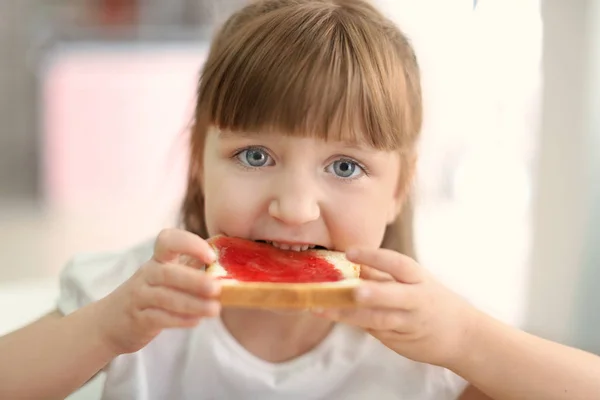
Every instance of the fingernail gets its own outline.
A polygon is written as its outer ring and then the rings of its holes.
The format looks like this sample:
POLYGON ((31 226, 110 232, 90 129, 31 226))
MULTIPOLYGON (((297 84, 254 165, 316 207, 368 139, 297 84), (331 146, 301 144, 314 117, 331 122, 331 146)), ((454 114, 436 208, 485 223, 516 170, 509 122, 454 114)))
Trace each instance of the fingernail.
POLYGON ((216 261, 217 257, 216 252, 212 249, 211 248, 208 252, 208 254, 209 262, 213 262, 216 261))
POLYGON ((369 288, 362 286, 360 286, 356 288, 355 293, 355 299, 358 301, 363 301, 367 299, 371 294, 371 290, 369 288))
POLYGON ((208 286, 208 291, 212 294, 216 295, 220 293, 221 289, 221 285, 217 282, 211 282, 208 286))

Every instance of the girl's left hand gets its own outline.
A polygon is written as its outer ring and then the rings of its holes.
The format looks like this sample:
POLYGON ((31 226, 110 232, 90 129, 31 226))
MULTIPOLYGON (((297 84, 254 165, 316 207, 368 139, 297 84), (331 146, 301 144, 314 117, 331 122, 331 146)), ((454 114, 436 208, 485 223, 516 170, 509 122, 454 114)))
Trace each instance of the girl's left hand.
POLYGON ((442 366, 447 366, 460 359, 465 352, 477 313, 467 302, 437 281, 413 260, 396 252, 385 249, 357 249, 348 251, 347 258, 352 261, 363 266, 361 276, 364 280, 356 290, 356 298, 359 306, 355 309, 320 310, 317 315, 363 328, 384 344, 401 355, 416 361, 442 366))

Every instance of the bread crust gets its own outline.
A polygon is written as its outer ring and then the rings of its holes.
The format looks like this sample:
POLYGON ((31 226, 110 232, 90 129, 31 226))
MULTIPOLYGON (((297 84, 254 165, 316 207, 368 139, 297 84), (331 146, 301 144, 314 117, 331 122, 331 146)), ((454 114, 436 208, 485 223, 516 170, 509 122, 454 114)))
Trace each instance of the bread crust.
POLYGON ((280 283, 258 282, 242 282, 226 279, 222 281, 222 288, 219 300, 223 306, 276 309, 303 309, 326 308, 347 308, 356 306, 354 291, 359 283, 360 279, 345 280, 333 283, 280 283))

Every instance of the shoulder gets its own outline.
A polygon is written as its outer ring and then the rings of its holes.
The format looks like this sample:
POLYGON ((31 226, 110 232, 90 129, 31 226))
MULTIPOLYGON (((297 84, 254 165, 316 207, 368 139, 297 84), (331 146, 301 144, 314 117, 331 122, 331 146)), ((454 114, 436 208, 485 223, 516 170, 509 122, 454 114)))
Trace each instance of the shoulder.
POLYGON ((64 315, 68 314, 107 295, 128 279, 138 268, 152 256, 154 240, 150 240, 120 251, 77 254, 66 264, 60 274, 60 289, 58 303, 58 309, 64 315))

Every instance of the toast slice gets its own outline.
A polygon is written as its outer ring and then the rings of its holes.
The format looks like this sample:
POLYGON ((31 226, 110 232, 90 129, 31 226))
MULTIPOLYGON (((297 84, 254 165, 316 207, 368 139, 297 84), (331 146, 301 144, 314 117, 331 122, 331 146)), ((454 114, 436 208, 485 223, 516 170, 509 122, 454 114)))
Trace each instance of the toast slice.
POLYGON ((221 280, 222 288, 220 299, 223 306, 272 309, 346 308, 355 306, 354 290, 359 283, 360 266, 348 261, 343 253, 325 250, 308 250, 304 251, 282 250, 274 247, 270 244, 223 236, 216 236, 208 240, 217 255, 217 260, 206 267, 206 272, 221 280))

